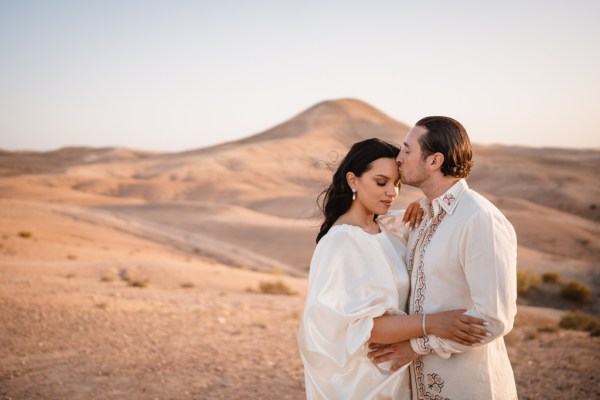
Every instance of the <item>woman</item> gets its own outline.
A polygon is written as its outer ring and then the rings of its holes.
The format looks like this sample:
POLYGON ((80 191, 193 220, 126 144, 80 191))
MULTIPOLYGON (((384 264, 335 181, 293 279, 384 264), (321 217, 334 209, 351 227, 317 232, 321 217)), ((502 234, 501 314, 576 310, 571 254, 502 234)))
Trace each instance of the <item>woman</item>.
POLYGON ((397 147, 377 139, 368 139, 354 144, 339 166, 328 189, 323 192, 323 210, 325 218, 317 237, 317 245, 311 262, 306 302, 298 334, 298 344, 305 371, 307 399, 410 399, 410 385, 408 371, 405 366, 392 373, 387 366, 374 366, 366 356, 369 342, 382 344, 393 343, 429 334, 440 336, 465 344, 479 342, 486 331, 470 324, 483 325, 483 320, 462 314, 464 309, 428 315, 425 321, 422 315, 405 315, 407 300, 410 288, 409 276, 404 262, 405 248, 402 229, 402 212, 395 212, 379 219, 388 212, 398 194, 399 176, 395 159, 399 152, 397 147))

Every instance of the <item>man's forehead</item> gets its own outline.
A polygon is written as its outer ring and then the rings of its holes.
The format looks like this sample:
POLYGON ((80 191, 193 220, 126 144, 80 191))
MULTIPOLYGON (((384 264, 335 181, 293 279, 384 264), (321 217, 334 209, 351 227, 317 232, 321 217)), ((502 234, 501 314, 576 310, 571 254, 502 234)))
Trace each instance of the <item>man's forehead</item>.
POLYGON ((407 147, 411 147, 411 143, 412 144, 416 143, 417 137, 417 135, 413 132, 409 132, 409 134, 404 138, 403 145, 407 147))
POLYGON ((428 131, 424 128, 419 126, 414 126, 416 127, 411 128, 405 138, 403 144, 408 147, 410 147, 410 143, 414 144, 417 143, 419 138, 427 132, 428 131))

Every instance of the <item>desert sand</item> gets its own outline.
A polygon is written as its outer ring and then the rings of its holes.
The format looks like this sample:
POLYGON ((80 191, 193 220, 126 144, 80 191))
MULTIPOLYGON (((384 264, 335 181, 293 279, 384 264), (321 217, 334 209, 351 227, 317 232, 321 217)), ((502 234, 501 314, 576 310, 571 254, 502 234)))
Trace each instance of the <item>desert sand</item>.
MULTIPOLYGON (((319 219, 315 199, 329 177, 335 161, 353 141, 375 136, 399 143, 409 128, 361 101, 347 99, 320 103, 270 130, 236 142, 180 153, 155 153, 119 148, 68 148, 46 153, 0 151, 0 399, 301 399, 304 395, 303 372, 294 340, 304 300, 307 273, 319 219), (260 283, 282 282, 293 294, 279 295, 260 292, 260 283)), ((500 146, 476 146, 476 165, 468 184, 494 201, 515 226, 519 239, 519 269, 536 273, 559 272, 563 280, 579 279, 593 288, 593 300, 584 310, 600 315, 600 271, 599 150, 538 149, 500 146)), ((506 339, 521 399, 584 399, 600 397, 600 338, 585 333, 557 328, 562 313, 573 306, 567 302, 549 299, 554 289, 541 287, 530 296, 521 298, 516 326, 506 339)), ((421 195, 414 188, 403 187, 395 208, 401 208, 421 195)))

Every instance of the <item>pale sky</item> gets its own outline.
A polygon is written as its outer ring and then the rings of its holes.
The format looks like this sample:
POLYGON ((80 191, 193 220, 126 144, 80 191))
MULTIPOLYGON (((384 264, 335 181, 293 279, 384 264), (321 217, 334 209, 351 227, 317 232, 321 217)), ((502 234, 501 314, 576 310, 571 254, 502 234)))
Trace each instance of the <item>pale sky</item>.
POLYGON ((396 119, 411 125, 425 115, 448 115, 464 123, 474 143, 587 148, 600 148, 600 0, 481 1, 325 0, 281 1, 174 1, 88 0, 58 1, 0 0, 0 149, 52 150, 65 146, 116 146, 155 151, 187 150, 250 136, 281 123, 322 100, 350 97, 364 100, 396 119))

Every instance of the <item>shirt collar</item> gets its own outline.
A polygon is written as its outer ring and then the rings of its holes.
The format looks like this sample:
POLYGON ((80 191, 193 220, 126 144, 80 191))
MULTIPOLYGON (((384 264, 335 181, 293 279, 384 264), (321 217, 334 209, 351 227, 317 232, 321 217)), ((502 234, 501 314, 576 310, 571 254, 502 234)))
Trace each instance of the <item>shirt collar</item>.
POLYGON ((439 214, 443 210, 448 214, 453 214, 456 207, 462 194, 469 187, 464 179, 460 179, 443 194, 431 202, 431 207, 429 204, 427 198, 421 199, 420 204, 425 211, 426 216, 431 217, 439 214), (432 215, 429 214, 433 211, 432 215))

